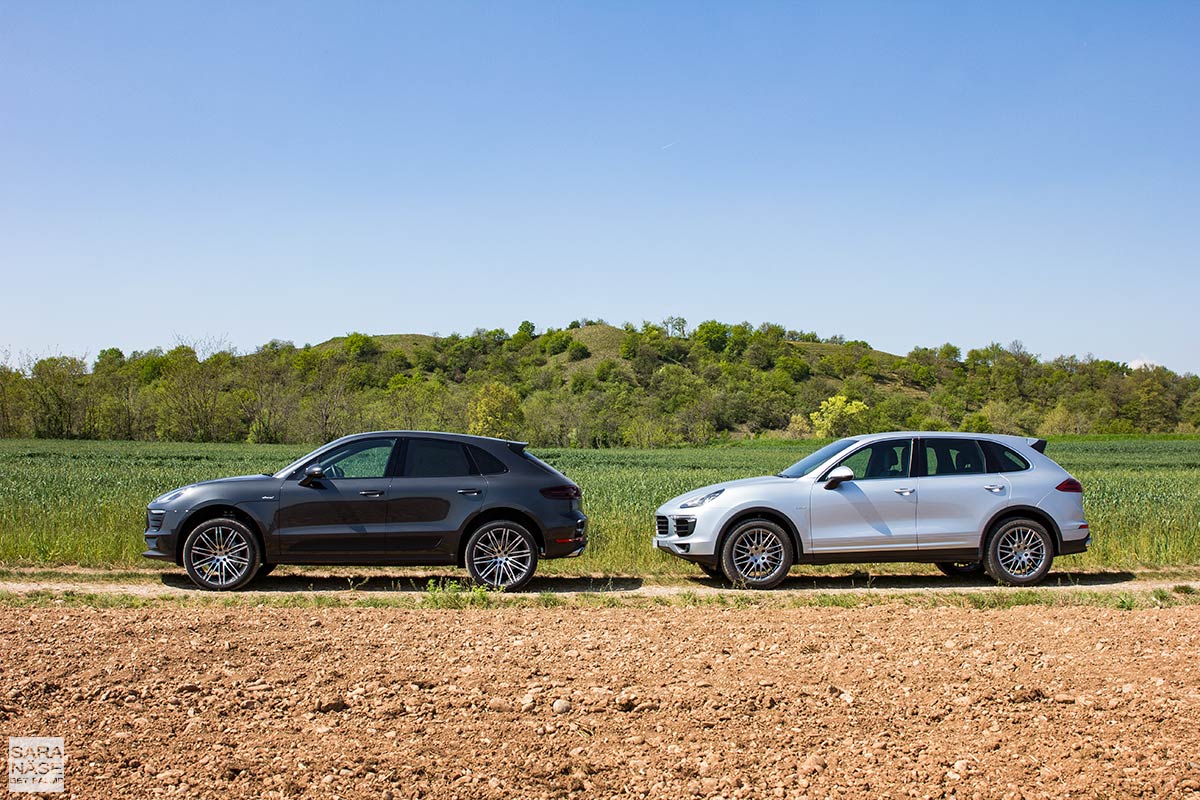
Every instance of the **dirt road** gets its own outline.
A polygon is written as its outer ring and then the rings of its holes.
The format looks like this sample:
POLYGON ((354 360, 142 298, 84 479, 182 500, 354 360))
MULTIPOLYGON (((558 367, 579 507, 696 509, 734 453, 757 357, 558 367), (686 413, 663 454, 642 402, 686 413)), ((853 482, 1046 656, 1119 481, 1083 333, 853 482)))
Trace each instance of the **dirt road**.
POLYGON ((0 608, 0 735, 65 736, 67 791, 72 796, 549 798, 554 797, 1178 797, 1200 790, 1200 606, 1137 611, 1031 607, 987 611, 890 605, 859 609, 565 608, 424 609, 358 608, 155 607, 150 609, 0 608))
MULTIPOLYGON (((655 579, 538 575, 518 597, 549 593, 566 598, 586 594, 613 594, 630 599, 683 595, 741 594, 756 601, 783 603, 817 593, 874 593, 887 595, 985 592, 998 595, 1025 591, 1019 588, 1001 587, 982 576, 975 578, 951 578, 929 569, 925 572, 869 572, 850 567, 829 574, 796 572, 773 592, 735 592, 728 584, 699 576, 679 576, 655 579)), ((305 568, 283 567, 271 575, 254 581, 238 598, 270 597, 277 600, 290 595, 305 602, 314 600, 343 601, 368 597, 416 600, 431 584, 466 583, 464 571, 385 568, 305 568)), ((124 595, 144 598, 211 599, 213 594, 196 589, 182 569, 109 571, 74 567, 57 567, 52 569, 10 568, 0 573, 0 592, 26 593, 35 592, 124 595)), ((1037 591, 1129 593, 1145 593, 1186 583, 1200 583, 1200 569, 1192 567, 1163 572, 1096 571, 1082 572, 1054 571, 1037 591)))

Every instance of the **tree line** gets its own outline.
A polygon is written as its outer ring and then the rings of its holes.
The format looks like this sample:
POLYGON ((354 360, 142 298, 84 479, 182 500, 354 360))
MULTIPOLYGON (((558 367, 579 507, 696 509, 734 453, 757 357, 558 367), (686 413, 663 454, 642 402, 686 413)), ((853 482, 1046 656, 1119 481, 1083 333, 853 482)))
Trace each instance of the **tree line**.
POLYGON ((868 343, 786 329, 780 325, 706 321, 692 328, 680 317, 614 329, 600 321, 582 320, 540 332, 527 320, 512 335, 501 329, 412 339, 406 346, 388 346, 388 338, 355 333, 316 347, 274 340, 249 353, 187 345, 127 354, 116 348, 102 349, 93 361, 61 354, 17 366, 0 364, 0 437, 318 443, 352 432, 374 429, 433 429, 517 438, 546 447, 651 447, 708 442, 730 436, 835 436, 890 429, 962 430, 1033 435, 1192 432, 1200 430, 1200 378, 1152 365, 1139 367, 1108 360, 1068 356, 1043 361, 1016 342, 962 352, 952 344, 915 348, 902 358, 873 350, 868 343))

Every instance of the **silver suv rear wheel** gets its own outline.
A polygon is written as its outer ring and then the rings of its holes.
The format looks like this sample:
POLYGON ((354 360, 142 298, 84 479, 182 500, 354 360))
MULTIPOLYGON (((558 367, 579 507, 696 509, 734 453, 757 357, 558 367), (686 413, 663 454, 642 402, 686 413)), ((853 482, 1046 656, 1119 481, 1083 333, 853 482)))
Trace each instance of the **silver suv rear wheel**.
POLYGON ((985 567, 989 575, 998 582, 1018 586, 1034 585, 1042 581, 1049 572, 1053 558, 1053 541, 1045 526, 1035 520, 1020 518, 1007 520, 997 525, 989 540, 985 561, 985 567))

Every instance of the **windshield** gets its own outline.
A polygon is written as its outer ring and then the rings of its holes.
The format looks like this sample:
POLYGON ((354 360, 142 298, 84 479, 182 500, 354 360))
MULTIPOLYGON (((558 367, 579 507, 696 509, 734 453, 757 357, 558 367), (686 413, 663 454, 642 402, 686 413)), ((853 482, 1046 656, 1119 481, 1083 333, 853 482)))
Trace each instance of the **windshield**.
POLYGON ((842 439, 825 446, 797 462, 780 473, 779 477, 794 478, 803 477, 837 454, 857 443, 856 439, 842 439))
POLYGON ((297 469, 305 464, 327 448, 334 443, 328 443, 314 450, 275 473, 272 477, 285 479, 297 469))

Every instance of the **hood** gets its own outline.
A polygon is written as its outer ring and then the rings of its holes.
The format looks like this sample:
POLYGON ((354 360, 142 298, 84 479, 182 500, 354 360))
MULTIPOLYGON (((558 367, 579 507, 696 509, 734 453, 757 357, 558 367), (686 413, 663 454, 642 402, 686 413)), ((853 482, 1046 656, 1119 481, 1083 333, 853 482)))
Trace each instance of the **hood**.
POLYGON ((278 484, 279 479, 264 474, 254 475, 238 476, 221 478, 198 482, 174 489, 160 495, 151 501, 151 505, 162 505, 173 502, 183 496, 191 490, 199 487, 225 483, 236 483, 252 481, 269 481, 273 485, 278 484))
POLYGON ((274 482, 279 481, 271 475, 263 474, 256 475, 249 475, 228 477, 213 479, 192 484, 185 488, 190 488, 196 486, 202 486, 214 484, 236 482, 241 482, 257 480, 268 480, 274 482))
POLYGON ((687 500, 705 495, 718 490, 726 490, 738 488, 784 483, 794 484, 797 479, 782 478, 778 476, 761 476, 729 481, 710 485, 691 490, 672 499, 662 505, 667 506, 677 506, 687 500))

